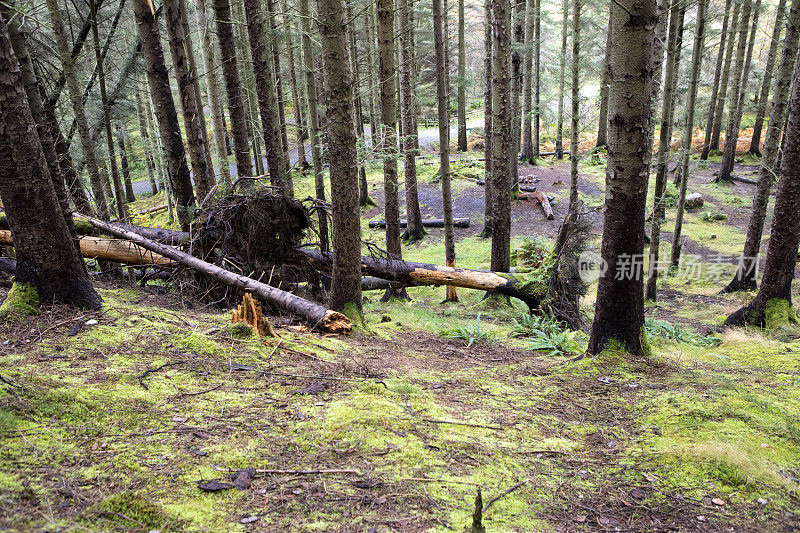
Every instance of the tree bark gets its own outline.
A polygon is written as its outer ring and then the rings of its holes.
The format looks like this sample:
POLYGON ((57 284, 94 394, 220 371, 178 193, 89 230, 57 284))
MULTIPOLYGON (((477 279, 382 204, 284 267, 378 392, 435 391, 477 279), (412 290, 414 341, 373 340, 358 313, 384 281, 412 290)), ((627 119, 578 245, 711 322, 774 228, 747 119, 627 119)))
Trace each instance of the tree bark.
POLYGON ((137 85, 135 92, 137 114, 140 136, 142 144, 142 151, 144 156, 146 171, 150 182, 153 195, 159 193, 159 188, 156 180, 155 167, 155 163, 152 155, 154 148, 151 141, 147 124, 141 91, 137 85))
POLYGON ((522 127, 521 102, 523 79, 523 64, 522 49, 525 43, 525 33, 524 29, 526 0, 513 0, 512 21, 511 68, 512 73, 511 82, 511 119, 512 147, 509 153, 511 169, 512 190, 517 192, 519 183, 519 157, 521 146, 521 131, 522 127))
POLYGON ((522 112, 522 135, 521 160, 530 164, 536 163, 533 154, 532 123, 531 101, 532 99, 533 79, 533 52, 535 21, 535 13, 537 4, 537 0, 528 0, 528 3, 525 16, 525 43, 523 67, 522 112))
POLYGON ((486 184, 484 198, 484 226, 479 236, 484 239, 492 236, 492 206, 493 202, 492 183, 492 152, 492 140, 493 134, 492 121, 493 105, 492 101, 493 55, 492 4, 492 0, 484 0, 484 9, 485 13, 484 24, 484 41, 485 45, 484 74, 484 157, 485 161, 484 165, 486 184))
POLYGON ((755 120, 749 153, 761 157, 760 145, 768 98, 774 72, 781 32, 785 15, 785 10, 786 0, 780 0, 776 9, 776 16, 765 68, 762 84, 758 100, 755 120))
MULTIPOLYGON (((4 19, 0 16, 0 116, 4 117, 0 133, 0 193, 11 231, 17 242, 15 284, 21 289, 27 283, 37 291, 39 300, 46 305, 56 302, 94 309, 100 308, 101 299, 91 286, 81 257, 75 246, 54 189, 41 143, 37 134, 36 125, 28 104, 19 65, 13 51, 4 19)), ((72 59, 66 57, 68 67, 72 59)))
POLYGON ((777 174, 777 161, 788 104, 800 37, 800 0, 792 0, 789 13, 780 62, 775 75, 775 90, 764 145, 764 151, 761 161, 756 191, 753 201, 753 209, 748 226, 744 248, 736 273, 723 292, 734 292, 744 290, 755 290, 759 262, 758 258, 770 194, 770 190, 777 174))
POLYGON ((117 141, 120 152, 120 165, 124 182, 125 198, 128 203, 135 201, 135 196, 132 185, 126 147, 125 136, 126 134, 123 125, 120 123, 117 128, 117 141))
POLYGON ((377 56, 376 47, 376 33, 374 25, 373 3, 369 3, 365 10, 364 19, 367 47, 366 45, 368 79, 369 81, 369 108, 372 146, 373 150, 380 145, 379 130, 379 124, 376 100, 377 88, 378 84, 377 77, 378 66, 374 63, 377 56))
POLYGON ((580 96, 579 73, 580 47, 580 31, 581 27, 580 20, 581 0, 573 0, 572 53, 571 108, 570 174, 570 192, 569 203, 570 209, 575 205, 578 200, 578 170, 579 136, 579 114, 580 96))
POLYGON ((344 16, 345 11, 342 0, 318 0, 318 18, 321 37, 327 111, 326 121, 330 159, 330 175, 333 215, 333 257, 332 280, 330 295, 332 308, 336 310, 347 310, 353 315, 360 315, 362 306, 360 251, 361 247, 359 214, 356 136, 353 130, 353 83, 351 69, 348 59, 347 44, 344 16))
MULTIPOLYGON (((283 0, 281 4, 284 15, 284 23, 286 27, 286 38, 289 78, 296 125, 296 130, 298 157, 298 164, 302 169, 308 166, 305 148, 305 142, 308 137, 304 119, 304 97, 302 94, 302 87, 298 87, 296 71, 295 70, 296 66, 294 54, 294 40, 293 40, 287 3, 283 0)), ((361 133, 363 136, 363 122, 362 120, 361 133)))
POLYGON ((556 156, 559 160, 563 159, 563 138, 564 110, 566 67, 566 61, 568 32, 569 10, 569 0, 563 0, 562 7, 561 44, 561 48, 559 68, 559 86, 558 109, 557 127, 555 145, 556 156))
POLYGON ((290 198, 294 198, 294 190, 293 183, 289 161, 288 135, 285 114, 285 97, 283 87, 283 79, 280 60, 279 47, 279 31, 276 14, 276 4, 275 0, 267 0, 266 5, 269 23, 271 30, 270 37, 267 41, 272 54, 272 65, 274 70, 275 80, 276 100, 278 112, 278 128, 280 133, 281 149, 279 153, 279 158, 284 167, 285 187, 287 194, 290 198))
POLYGON ((153 101, 153 105, 166 158, 168 175, 172 194, 174 195, 178 220, 182 230, 187 231, 194 216, 195 202, 190 175, 176 111, 169 83, 157 22, 146 0, 133 0, 136 23, 142 40, 148 81, 153 101))
POLYGON ((599 148, 607 145, 608 115, 608 108, 609 74, 609 66, 608 68, 610 49, 613 45, 611 38, 611 17, 609 12, 609 26, 607 30, 605 54, 600 92, 600 102, 598 126, 596 146, 599 148))
POLYGON ((458 130, 458 140, 457 148, 459 152, 463 152, 467 150, 466 100, 466 54, 465 31, 465 0, 458 0, 458 77, 457 100, 458 130))
POLYGON ((617 276, 618 266, 624 268, 627 259, 635 264, 643 258, 645 213, 649 164, 651 157, 651 98, 655 37, 659 14, 655 1, 618 0, 611 5, 611 26, 613 45, 609 61, 610 76, 609 103, 608 159, 606 183, 605 218, 601 251, 607 270, 599 279, 595 315, 588 347, 589 354, 597 354, 614 342, 634 356, 646 355, 647 347, 644 332, 643 280, 640 271, 627 275, 617 276))
POLYGON ((731 97, 728 93, 728 89, 731 77, 730 73, 733 60, 733 55, 736 42, 736 35, 741 24, 740 18, 742 3, 734 0, 734 10, 730 27, 722 74, 721 85, 715 104, 714 115, 714 122, 711 133, 711 139, 709 145, 709 150, 719 151, 719 142, 722 126, 723 114, 726 104, 730 103, 731 97))
POLYGON ((719 98, 720 84, 728 34, 728 27, 730 20, 732 0, 726 0, 723 21, 721 30, 717 56, 715 64, 715 72, 712 84, 712 89, 704 134, 704 141, 701 156, 701 160, 706 160, 710 152, 712 131, 715 123, 715 114, 717 102, 719 98))

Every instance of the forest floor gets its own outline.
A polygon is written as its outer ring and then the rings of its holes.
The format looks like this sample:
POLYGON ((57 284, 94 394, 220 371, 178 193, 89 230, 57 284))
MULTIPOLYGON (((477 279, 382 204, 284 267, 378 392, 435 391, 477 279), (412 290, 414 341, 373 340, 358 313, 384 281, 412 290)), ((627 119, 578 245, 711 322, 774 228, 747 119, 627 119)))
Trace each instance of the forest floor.
MULTIPOLYGON (((713 185, 711 168, 694 168, 690 188, 706 197, 704 209, 687 213, 684 249, 699 269, 664 279, 659 301, 646 304, 652 357, 632 360, 618 353, 572 360, 586 333, 565 334, 555 349, 537 349, 521 303, 492 308, 478 291, 459 289, 459 304, 441 304, 443 288, 408 288, 412 301, 379 302, 380 293, 365 293, 366 330, 345 337, 321 335, 288 318, 271 318, 281 338, 259 339, 230 324, 230 312, 201 304, 156 281, 144 286, 98 282, 105 305, 95 314, 60 308, 0 325, 0 492, 0 529, 24 531, 463 531, 471 522, 477 491, 482 490, 486 531, 791 531, 800 527, 800 328, 766 332, 755 330, 716 331, 726 317, 753 294, 718 295, 743 244, 753 185, 713 185), (726 221, 705 222, 702 212, 726 213, 726 221)), ((483 190, 469 180, 482 174, 482 163, 470 153, 454 164, 454 215, 472 217, 472 227, 456 230, 458 266, 488 269, 490 241, 476 237, 482 226, 483 190)), ((530 236, 551 244, 566 210, 569 163, 545 160, 520 172, 540 177, 539 188, 555 199, 556 220, 546 221, 538 206, 514 202, 512 247, 521 247, 530 236)), ((405 259, 443 263, 442 230, 431 230, 421 243, 403 247, 405 259)), ((589 206, 601 206, 605 166, 581 166, 581 196, 589 206)), ((425 216, 440 216, 440 189, 431 179, 436 165, 420 165, 421 199, 425 216)), ((379 166, 368 173, 377 207, 363 213, 363 239, 382 244, 382 232, 366 229, 367 220, 383 217, 379 166)), ((297 178, 298 198, 312 193, 312 180, 297 178)), ((599 213, 592 230, 593 248, 599 246, 602 224, 599 213)), ((596 286, 581 303, 590 322, 596 286)), ((144 206, 164 201, 156 197, 137 202, 144 206)), ((138 223, 164 224, 163 216, 138 223)), ((664 226, 671 239, 672 218, 664 226)))

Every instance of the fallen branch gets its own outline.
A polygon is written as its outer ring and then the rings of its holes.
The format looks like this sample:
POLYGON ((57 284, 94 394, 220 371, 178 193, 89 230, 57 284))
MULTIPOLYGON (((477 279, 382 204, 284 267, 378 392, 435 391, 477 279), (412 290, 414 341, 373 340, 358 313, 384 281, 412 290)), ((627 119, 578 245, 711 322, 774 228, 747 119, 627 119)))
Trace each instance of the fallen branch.
POLYGON ((747 178, 741 177, 737 175, 731 174, 729 178, 733 181, 737 181, 743 183, 755 185, 758 184, 758 180, 747 178))
POLYGON ((159 244, 140 235, 94 218, 81 215, 79 216, 93 225, 117 237, 128 240, 154 253, 166 257, 215 279, 227 285, 251 293, 264 302, 307 320, 314 327, 318 327, 325 331, 333 333, 349 333, 352 327, 351 320, 341 313, 326 308, 287 292, 245 276, 234 273, 216 266, 170 246, 159 244))
MULTIPOLYGON (((266 469, 255 469, 256 474, 291 475, 310 475, 333 474, 361 474, 361 471, 350 469, 325 469, 303 470, 288 470, 266 469)), ((236 472, 239 470, 226 469, 218 467, 214 469, 221 472, 236 472)))
MULTIPOLYGON (((525 281, 512 274, 502 274, 420 263, 384 259, 362 256, 362 274, 410 285, 446 285, 494 292, 522 300, 532 309, 539 308, 539 298, 525 281)), ((332 264, 331 254, 303 248, 303 253, 311 259, 316 267, 324 271, 330 271, 332 264)))
MULTIPOLYGON (((443 228, 445 223, 444 219, 429 219, 427 220, 422 220, 422 226, 432 228, 443 228)), ((454 218, 453 223, 454 227, 461 228, 470 228, 470 218, 454 218)), ((386 220, 373 220, 368 223, 369 228, 386 228, 386 220)), ((407 220, 403 219, 399 221, 399 226, 403 228, 407 227, 407 220)))
POLYGON ((496 430, 504 430, 505 428, 480 424, 466 422, 443 420, 431 419, 427 418, 423 418, 424 421, 432 423, 441 424, 447 424, 458 425, 496 430))
POLYGON ((164 368, 181 364, 185 364, 186 362, 182 360, 174 362, 166 363, 156 368, 152 369, 148 369, 142 374, 138 378, 139 383, 145 390, 149 390, 149 387, 144 383, 143 379, 149 374, 157 372, 164 368))
POLYGON ((554 220, 554 214, 549 200, 545 194, 541 191, 531 192, 532 193, 524 192, 519 194, 518 197, 521 200, 531 200, 537 203, 542 209, 548 220, 554 220))
POLYGON ((514 485, 502 493, 489 500, 482 508, 482 512, 486 512, 487 509, 496 502, 506 496, 515 491, 529 482, 529 480, 525 480, 514 485))

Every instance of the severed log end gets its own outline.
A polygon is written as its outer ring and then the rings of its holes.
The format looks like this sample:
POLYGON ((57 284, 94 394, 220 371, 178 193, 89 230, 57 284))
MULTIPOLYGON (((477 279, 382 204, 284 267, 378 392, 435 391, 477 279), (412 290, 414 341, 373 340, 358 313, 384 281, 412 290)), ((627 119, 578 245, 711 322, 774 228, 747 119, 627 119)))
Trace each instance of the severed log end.
POLYGON ((342 313, 331 310, 327 310, 322 321, 322 326, 328 333, 345 334, 349 334, 352 329, 352 322, 347 316, 342 313))

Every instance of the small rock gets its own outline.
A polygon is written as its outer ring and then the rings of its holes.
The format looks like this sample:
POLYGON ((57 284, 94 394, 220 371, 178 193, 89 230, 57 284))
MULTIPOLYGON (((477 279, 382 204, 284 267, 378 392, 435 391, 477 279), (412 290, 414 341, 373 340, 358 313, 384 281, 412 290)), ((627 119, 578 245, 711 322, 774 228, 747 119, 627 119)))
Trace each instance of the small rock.
POLYGON ((702 194, 698 193, 693 193, 686 196, 685 201, 685 208, 689 210, 701 208, 704 204, 704 200, 702 194))
POLYGON ((253 523, 253 522, 257 521, 259 517, 255 515, 251 516, 240 519, 240 523, 245 524, 253 523))
POLYGON ((92 326, 98 324, 98 321, 94 319, 87 320, 85 324, 88 326, 92 326))
POLYGON ((717 497, 712 499, 712 503, 718 506, 722 506, 726 504, 726 502, 722 499, 717 497))
POLYGON ((763 506, 766 505, 767 505, 768 501, 765 499, 760 497, 759 499, 758 497, 757 503, 763 506))

